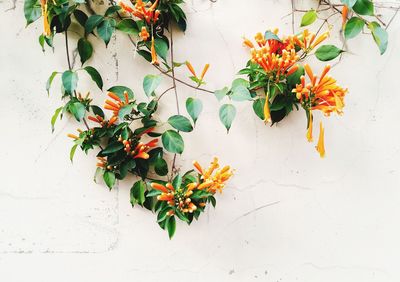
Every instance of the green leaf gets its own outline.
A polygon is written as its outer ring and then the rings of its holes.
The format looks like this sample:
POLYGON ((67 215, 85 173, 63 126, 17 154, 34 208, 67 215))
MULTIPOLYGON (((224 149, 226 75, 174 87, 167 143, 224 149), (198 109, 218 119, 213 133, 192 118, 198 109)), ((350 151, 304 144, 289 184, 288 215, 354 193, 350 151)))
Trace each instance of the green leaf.
POLYGON ((215 97, 220 101, 229 93, 229 89, 228 87, 224 87, 224 88, 220 90, 216 90, 214 93, 215 97))
POLYGON ((88 17, 83 11, 76 9, 73 13, 75 17, 79 24, 83 27, 85 27, 85 25, 88 19, 88 17))
POLYGON ((95 29, 102 21, 103 23, 104 17, 100 15, 91 15, 87 20, 85 24, 85 31, 87 34, 93 32, 94 28, 95 29))
POLYGON ((384 54, 387 48, 388 44, 388 35, 386 31, 382 28, 381 28, 379 24, 375 22, 373 22, 368 25, 368 28, 371 30, 373 38, 379 49, 381 55, 384 54))
POLYGON ((138 180, 140 181, 135 182, 130 191, 130 202, 133 207, 136 203, 142 206, 145 200, 145 191, 146 185, 142 180, 138 180))
POLYGON ((121 142, 115 141, 117 142, 110 143, 101 153, 104 155, 108 155, 118 151, 124 148, 124 146, 121 142))
POLYGON ((287 82, 291 88, 293 88, 297 85, 295 84, 300 84, 301 81, 300 80, 301 76, 305 74, 304 67, 301 65, 299 65, 297 71, 287 77, 287 82))
POLYGON ((105 15, 106 17, 109 16, 118 11, 122 8, 121 7, 117 5, 112 5, 114 6, 111 6, 106 10, 105 15))
POLYGON ((93 48, 91 44, 86 38, 83 37, 79 39, 78 44, 78 52, 80 56, 82 65, 92 56, 93 52, 93 48))
POLYGON ((65 90, 68 94, 71 94, 76 90, 78 81, 78 77, 77 73, 69 70, 66 70, 62 75, 62 83, 65 90))
POLYGON ((274 33, 270 31, 266 31, 264 35, 265 39, 268 40, 275 40, 281 42, 281 39, 274 33))
POLYGON ((124 19, 119 22, 118 23, 116 27, 119 30, 125 33, 133 35, 137 35, 139 32, 137 25, 135 21, 131 19, 124 19))
POLYGON ((105 171, 103 175, 103 179, 106 184, 109 188, 109 189, 113 189, 112 188, 114 185, 116 181, 116 177, 114 172, 110 171, 105 171))
POLYGON ((179 189, 181 187, 182 183, 182 176, 178 173, 175 177, 172 182, 173 187, 177 189, 179 189))
POLYGON ((348 20, 345 26, 344 30, 344 34, 346 39, 350 39, 356 37, 362 30, 365 24, 364 20, 361 19, 357 17, 353 17, 349 20, 348 20))
POLYGON ((28 25, 33 22, 40 18, 42 14, 40 4, 38 0, 25 0, 24 5, 24 13, 27 24, 28 25))
POLYGON ((222 105, 219 112, 219 116, 221 121, 229 133, 229 131, 230 129, 233 121, 236 115, 236 109, 234 105, 230 104, 225 104, 223 105, 222 105))
POLYGON ((242 85, 239 85, 233 89, 232 90, 232 94, 230 95, 233 101, 240 101, 253 100, 249 91, 246 87, 242 85))
POLYGON ((170 216, 172 217, 169 217, 166 223, 166 228, 168 232, 169 237, 171 240, 174 235, 176 230, 176 221, 174 216, 170 216))
POLYGON ((264 113, 264 107, 266 99, 264 98, 261 98, 254 100, 253 105, 253 109, 257 116, 262 120, 266 119, 265 118, 264 113))
POLYGON ((173 115, 175 116, 171 116, 168 120, 168 123, 173 127, 178 130, 185 132, 191 132, 193 129, 193 127, 189 119, 181 115, 173 115))
POLYGON ((341 0, 341 2, 351 8, 352 6, 353 8, 354 4, 358 1, 356 0, 341 0))
POLYGON ((116 23, 115 19, 106 19, 100 23, 97 28, 97 31, 100 37, 101 38, 102 38, 106 45, 107 46, 110 40, 112 35, 115 30, 116 23))
POLYGON ((344 51, 340 49, 333 45, 323 45, 316 50, 315 54, 317 58, 321 61, 329 61, 334 59, 340 55, 344 51))
POLYGON ((155 171, 158 175, 163 176, 167 175, 168 173, 168 165, 166 161, 161 157, 159 156, 156 160, 154 166, 155 171))
POLYGON ((101 91, 103 86, 103 81, 101 76, 97 70, 93 67, 89 66, 86 66, 84 69, 90 76, 92 79, 96 84, 99 88, 101 91))
POLYGON ((75 103, 70 104, 69 109, 76 119, 77 121, 81 121, 85 115, 86 109, 84 105, 82 103, 78 102, 73 102, 75 103))
POLYGON ((63 106, 58 108, 57 108, 51 119, 51 126, 52 132, 54 132, 54 128, 55 130, 54 126, 58 117, 60 113, 63 109, 64 108, 63 106))
POLYGON ((47 81, 46 84, 46 90, 48 95, 50 94, 49 91, 51 87, 53 81, 55 77, 58 73, 59 72, 54 71, 50 76, 47 81))
POLYGON ((145 94, 149 97, 152 95, 156 88, 160 85, 162 80, 161 76, 157 75, 146 75, 143 81, 143 87, 145 94))
POLYGON ((95 115, 99 115, 100 117, 104 118, 104 116, 105 116, 103 111, 100 107, 95 105, 92 105, 90 106, 92 110, 95 115))
POLYGON ((249 86, 249 82, 246 80, 242 78, 239 78, 235 79, 232 83, 231 87, 231 91, 234 91, 237 87, 242 86, 248 88, 249 86))
POLYGON ((160 38, 155 38, 155 49, 157 54, 165 61, 166 61, 167 56, 169 48, 168 43, 164 40, 160 38))
POLYGON ((195 125, 196 123, 196 122, 203 109, 203 107, 202 100, 190 97, 186 100, 186 109, 189 114, 191 117, 194 123, 195 125))
POLYGON ((113 86, 106 91, 111 92, 112 92, 117 95, 120 99, 124 100, 125 99, 124 94, 125 90, 128 94, 129 99, 134 99, 134 95, 133 91, 129 88, 124 86, 113 86))
POLYGON ((177 132, 173 130, 166 130, 162 135, 162 141, 164 148, 168 151, 172 153, 176 153, 180 154, 183 152, 184 148, 184 142, 180 134, 177 132))
POLYGON ((78 144, 76 144, 71 148, 70 155, 70 161, 73 162, 73 158, 75 153, 78 146, 78 144))
POLYGON ((303 15, 301 22, 301 27, 307 26, 312 24, 313 23, 314 23, 317 18, 317 12, 315 10, 311 10, 307 12, 303 15))
POLYGON ((45 36, 42 34, 41 34, 38 39, 40 45, 42 49, 42 52, 45 52, 44 44, 45 42, 45 36))
POLYGON ((355 4, 352 7, 352 8, 357 14, 364 15, 373 16, 374 14, 374 5, 372 1, 368 0, 357 0, 355 4))
POLYGON ((118 117, 120 120, 124 120, 125 116, 131 114, 134 106, 133 104, 130 104, 126 105, 120 108, 119 112, 118 113, 118 117))

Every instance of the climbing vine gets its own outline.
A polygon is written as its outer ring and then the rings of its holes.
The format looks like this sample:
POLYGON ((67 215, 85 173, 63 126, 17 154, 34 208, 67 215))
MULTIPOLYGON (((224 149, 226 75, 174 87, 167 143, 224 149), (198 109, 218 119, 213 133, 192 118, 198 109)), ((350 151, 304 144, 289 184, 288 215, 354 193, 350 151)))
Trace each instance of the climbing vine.
MULTIPOLYGON (((326 65, 321 75, 317 77, 305 61, 309 57, 314 55, 321 61, 339 60, 346 53, 345 44, 340 48, 330 44, 322 45, 329 37, 331 21, 336 15, 340 15, 344 41, 353 38, 368 28, 382 55, 386 51, 388 40, 387 29, 393 18, 386 25, 375 12, 376 4, 369 0, 343 0, 337 5, 324 0, 317 2, 317 7, 307 10, 298 10, 292 0, 292 13, 293 35, 279 36, 277 29, 255 34, 255 43, 245 38, 244 45, 250 48, 251 58, 245 67, 237 74, 246 77, 235 79, 230 86, 219 90, 209 90, 204 87, 209 64, 205 64, 200 72, 195 70, 189 61, 179 62, 174 61, 174 32, 184 32, 187 27, 186 16, 182 8, 183 0, 135 0, 117 3, 112 0, 104 11, 98 13, 95 4, 88 0, 25 0, 24 11, 28 25, 37 20, 42 19, 43 31, 38 40, 43 51, 54 48, 54 37, 60 35, 64 37, 67 68, 63 71, 54 71, 47 80, 46 89, 49 94, 54 79, 60 79, 63 105, 56 109, 50 123, 53 131, 57 120, 67 114, 73 116, 82 126, 74 133, 67 134, 74 141, 70 153, 71 162, 78 147, 85 153, 96 149, 98 162, 95 179, 101 178, 110 189, 114 188, 117 182, 132 174, 140 179, 133 184, 130 193, 130 204, 143 206, 157 214, 157 223, 168 232, 170 238, 175 234, 176 218, 189 224, 200 216, 208 204, 216 205, 216 193, 221 192, 233 173, 231 166, 220 166, 218 158, 213 159, 209 167, 204 167, 194 160, 193 169, 182 173, 176 164, 178 156, 184 151, 186 135, 195 130, 196 122, 203 110, 203 103, 199 98, 189 97, 185 102, 185 115, 180 107, 177 84, 215 95, 219 101, 229 100, 221 105, 219 112, 220 121, 229 132, 236 114, 235 102, 251 102, 256 115, 266 123, 278 123, 295 109, 303 108, 306 112, 308 141, 313 141, 314 111, 321 111, 328 116, 332 113, 343 114, 344 98, 348 91, 328 75, 331 66, 326 65), (118 32, 128 36, 136 52, 151 64, 159 73, 146 75, 143 79, 143 90, 147 97, 147 101, 139 101, 133 90, 126 86, 116 85, 105 89, 102 76, 95 67, 87 65, 94 54, 93 37, 99 37, 107 47, 113 35, 118 32), (100 90, 106 92, 108 97, 103 106, 95 105, 90 94, 80 93, 78 85, 79 80, 85 79, 85 75, 91 78, 100 90), (176 107, 173 114, 165 121, 159 119, 157 113, 164 95, 174 92, 176 107), (72 43, 79 54, 81 67, 75 68, 71 61, 71 47, 72 43), (175 69, 181 67, 188 68, 188 79, 175 77, 175 69), (295 33, 295 16, 302 12, 301 31, 295 33), (160 91, 160 86, 163 79, 170 79, 171 86, 160 91), (322 21, 315 33, 303 28, 322 21), (69 35, 72 31, 80 35, 78 41, 70 42, 69 35)), ((325 154, 324 129, 321 122, 316 148, 322 158, 325 154)))

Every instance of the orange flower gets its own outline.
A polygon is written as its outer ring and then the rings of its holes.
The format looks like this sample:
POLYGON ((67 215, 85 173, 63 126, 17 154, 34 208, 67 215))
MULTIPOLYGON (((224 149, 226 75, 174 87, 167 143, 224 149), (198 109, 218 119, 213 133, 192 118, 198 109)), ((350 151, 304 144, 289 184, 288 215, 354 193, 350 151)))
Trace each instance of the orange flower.
POLYGON ((346 5, 344 5, 342 11, 342 27, 344 26, 347 20, 348 10, 349 12, 348 6, 346 5))
POLYGON ((48 7, 47 0, 41 0, 41 9, 43 20, 43 26, 44 32, 42 33, 46 36, 50 36, 51 35, 51 31, 49 22, 48 17, 48 7))
POLYGON ((311 112, 310 110, 309 117, 309 121, 308 128, 306 136, 308 141, 311 142, 313 141, 313 117, 311 112))
POLYGON ((193 67, 189 61, 186 61, 185 63, 188 69, 194 77, 198 77, 197 76, 193 67))
POLYGON ((314 75, 310 67, 307 64, 304 66, 311 83, 306 85, 304 76, 301 77, 301 84, 299 84, 291 91, 295 93, 297 97, 302 103, 307 110, 321 110, 325 115, 329 116, 331 112, 336 112, 338 114, 343 114, 344 98, 348 90, 344 89, 337 85, 335 80, 327 75, 330 69, 329 65, 326 66, 323 71, 320 78, 314 75))
POLYGON ((297 37, 297 35, 293 37, 293 42, 299 47, 306 52, 307 52, 313 49, 323 41, 327 38, 329 37, 329 31, 324 33, 315 40, 317 34, 311 33, 307 30, 309 29, 305 29, 301 35, 297 37))
MULTIPOLYGON (((157 200, 167 202, 171 207, 175 207, 184 213, 192 213, 198 208, 192 201, 190 197, 193 193, 192 190, 196 187, 196 183, 191 183, 182 189, 182 187, 173 187, 172 183, 167 183, 164 185, 157 183, 152 182, 151 185, 152 188, 162 192, 161 194, 157 196, 157 200)), ((173 210, 168 214, 173 216, 173 210)))
POLYGON ((148 32, 146 27, 144 26, 143 26, 140 33, 139 34, 139 35, 143 41, 147 41, 150 36, 150 34, 148 32))
POLYGON ((269 96, 267 93, 264 106, 264 121, 265 123, 269 123, 272 122, 271 114, 270 113, 269 100, 269 96))
POLYGON ((118 119, 116 116, 112 116, 109 121, 103 119, 101 116, 97 115, 95 116, 88 116, 88 119, 99 124, 103 127, 105 126, 108 127, 112 126, 118 119))
MULTIPOLYGON (((105 102, 104 108, 113 112, 113 116, 117 118, 118 118, 119 110, 124 106, 129 104, 130 103, 128 94, 125 90, 124 95, 124 101, 123 101, 115 94, 111 92, 107 93, 109 94, 107 95, 115 101, 112 101, 107 99, 105 102)), ((115 119, 112 123, 113 123, 117 120, 115 119)))
POLYGON ((214 194, 217 191, 222 192, 222 190, 225 186, 225 182, 233 175, 233 172, 229 166, 226 166, 221 169, 217 169, 219 168, 218 158, 215 157, 212 162, 209 168, 205 170, 201 167, 197 161, 193 163, 195 167, 201 176, 202 182, 199 184, 198 189, 204 189, 209 192, 214 194))
POLYGON ((324 129, 321 121, 320 124, 320 129, 318 142, 316 148, 316 149, 319 153, 321 158, 324 158, 325 156, 324 136, 324 129))
POLYGON ((154 37, 152 37, 151 48, 151 55, 152 59, 151 64, 155 65, 159 65, 158 59, 155 47, 155 42, 154 37))
POLYGON ((156 10, 159 0, 156 0, 152 5, 150 1, 145 3, 141 0, 137 0, 133 8, 127 5, 122 2, 119 2, 119 6, 126 12, 132 15, 133 16, 146 21, 148 24, 157 22, 158 18, 159 18, 160 12, 159 10, 156 10), (151 6, 149 7, 148 5, 150 2, 151 6))
POLYGON ((124 147, 124 151, 135 159, 147 159, 150 157, 148 153, 148 151, 152 148, 156 147, 158 143, 158 139, 154 139, 149 142, 145 144, 141 142, 140 142, 136 144, 135 145, 134 140, 131 139, 123 140, 121 136, 120 136, 118 140, 118 141, 123 143, 124 147))
POLYGON ((210 66, 209 64, 206 64, 201 74, 200 79, 202 81, 204 77, 210 66))

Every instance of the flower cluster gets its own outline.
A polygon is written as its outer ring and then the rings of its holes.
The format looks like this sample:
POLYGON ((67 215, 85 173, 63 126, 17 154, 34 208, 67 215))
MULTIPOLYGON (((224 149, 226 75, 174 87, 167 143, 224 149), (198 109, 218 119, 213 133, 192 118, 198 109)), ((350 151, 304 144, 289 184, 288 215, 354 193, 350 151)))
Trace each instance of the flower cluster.
MULTIPOLYGON (((312 142, 313 111, 318 110, 328 116, 333 112, 339 114, 343 114, 344 100, 347 90, 337 85, 335 80, 326 74, 330 71, 330 65, 326 66, 320 77, 315 76, 309 65, 300 63, 319 45, 328 38, 330 33, 326 32, 319 36, 306 29, 300 34, 281 38, 278 37, 278 31, 268 31, 264 34, 257 33, 255 38, 258 48, 249 39, 244 39, 244 44, 251 49, 251 59, 247 69, 240 72, 248 75, 250 82, 249 90, 258 93, 262 91, 261 96, 257 95, 255 99, 264 103, 260 114, 260 107, 254 107, 256 114, 266 122, 277 122, 281 120, 300 104, 306 112, 308 121, 307 139, 312 142), (309 81, 307 84, 305 74, 308 76, 309 81)), ((322 158, 325 154, 324 141, 324 130, 321 123, 319 140, 316 148, 322 158)))
POLYGON ((159 203, 158 210, 158 221, 161 227, 168 230, 171 237, 175 229, 170 227, 171 221, 175 222, 175 220, 170 218, 176 216, 180 219, 190 224, 194 218, 197 219, 209 202, 215 207, 216 201, 214 196, 217 191, 222 192, 226 182, 232 177, 233 173, 232 169, 228 166, 219 169, 219 163, 216 157, 207 169, 203 169, 197 161, 192 162, 198 173, 197 177, 190 172, 181 177, 178 175, 172 182, 162 183, 155 182, 151 183, 151 187, 155 190, 157 199, 159 203))

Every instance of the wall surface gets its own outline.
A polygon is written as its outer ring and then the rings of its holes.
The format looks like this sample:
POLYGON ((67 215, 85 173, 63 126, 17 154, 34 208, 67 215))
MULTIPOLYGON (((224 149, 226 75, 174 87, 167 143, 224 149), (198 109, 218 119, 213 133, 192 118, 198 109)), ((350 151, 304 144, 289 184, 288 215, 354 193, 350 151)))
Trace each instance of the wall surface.
MULTIPOLYGON (((150 281, 298 281, 302 282, 359 281, 367 282, 400 281, 400 230, 399 226, 400 204, 400 119, 398 86, 400 54, 400 16, 389 27, 390 44, 385 56, 380 56, 368 34, 348 42, 349 51, 331 72, 339 82, 349 88, 344 116, 325 119, 327 157, 321 161, 312 144, 306 143, 304 114, 296 111, 283 123, 271 128, 266 126, 252 113, 250 105, 238 104, 239 115, 228 136, 218 121, 218 101, 210 95, 179 86, 181 101, 190 96, 202 98, 205 108, 194 133, 186 137, 187 145, 185 152, 178 160, 181 169, 189 169, 193 158, 207 164, 213 155, 218 155, 223 163, 231 164, 238 172, 219 199, 217 209, 209 209, 203 217, 189 228, 180 223, 173 241, 156 224, 154 215, 140 208, 130 208, 129 189, 133 179, 121 182, 111 193, 103 184, 93 183, 94 154, 87 156, 77 151, 74 163, 70 163, 68 156, 71 142, 65 135, 76 130, 77 124, 71 119, 66 118, 57 123, 55 133, 50 132, 50 119, 55 109, 61 105, 58 80, 47 98, 44 83, 53 70, 65 70, 66 63, 62 37, 56 38, 56 51, 43 54, 36 40, 42 28, 38 22, 25 29, 22 1, 1 0, 0 5, 0 53, 1 117, 2 127, 0 153, 0 280, 5 282, 24 281, 150 281)), ((213 4, 205 0, 187 0, 188 28, 186 35, 176 35, 176 62, 190 59, 197 68, 211 62, 207 88, 216 89, 229 84, 247 60, 249 53, 242 47, 241 38, 272 27, 279 27, 282 33, 291 33, 290 1, 248 0, 244 1, 220 0, 213 4)), ((140 86, 143 76, 155 70, 135 55, 129 41, 121 34, 116 34, 107 50, 97 38, 90 39, 97 45, 95 58, 90 63, 104 74, 106 87, 119 84, 132 87, 140 99, 146 99, 140 86)), ((99 104, 106 96, 83 78, 79 85, 82 92, 90 90, 99 104)), ((174 112, 173 95, 165 99, 160 113, 163 118, 174 112)), ((302 7, 311 8, 316 1, 298 1, 302 7)), ((340 42, 337 33, 333 31, 332 42, 340 42)), ((162 87, 169 87, 170 81, 165 77, 162 87)), ((188 75, 183 69, 177 73, 182 77, 188 75)), ((324 66, 315 61, 317 70, 324 66)), ((77 39, 72 33, 71 43, 77 39)))

